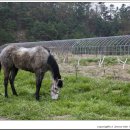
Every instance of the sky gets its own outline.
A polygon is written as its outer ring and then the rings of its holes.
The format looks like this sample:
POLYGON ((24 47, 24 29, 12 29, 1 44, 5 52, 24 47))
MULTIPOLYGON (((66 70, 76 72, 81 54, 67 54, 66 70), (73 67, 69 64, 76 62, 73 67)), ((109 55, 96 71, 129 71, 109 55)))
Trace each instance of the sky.
POLYGON ((119 7, 119 9, 122 5, 123 4, 127 5, 125 6, 130 6, 130 2, 123 2, 125 3, 121 2, 117 3, 116 1, 116 3, 110 2, 109 3, 105 3, 105 5, 109 7, 112 3, 115 7, 119 7))

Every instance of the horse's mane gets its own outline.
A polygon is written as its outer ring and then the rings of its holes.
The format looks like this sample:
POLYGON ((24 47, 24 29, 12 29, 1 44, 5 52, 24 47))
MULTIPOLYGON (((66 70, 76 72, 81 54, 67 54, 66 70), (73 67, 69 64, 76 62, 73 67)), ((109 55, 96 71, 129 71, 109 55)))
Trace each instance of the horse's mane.
POLYGON ((61 79, 61 76, 59 72, 59 68, 57 63, 54 57, 52 57, 54 56, 50 54, 47 61, 47 64, 50 65, 51 68, 53 73, 54 78, 56 81, 56 78, 61 79))
POLYGON ((47 47, 43 46, 41 47, 45 48, 50 54, 50 51, 47 47))

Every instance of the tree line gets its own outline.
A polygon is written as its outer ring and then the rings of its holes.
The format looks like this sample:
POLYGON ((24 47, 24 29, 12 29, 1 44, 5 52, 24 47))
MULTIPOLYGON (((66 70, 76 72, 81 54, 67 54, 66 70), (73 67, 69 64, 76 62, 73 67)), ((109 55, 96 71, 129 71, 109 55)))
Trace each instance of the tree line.
POLYGON ((116 7, 112 4, 108 7, 102 2, 97 3, 83 2, 28 2, 1 2, 0 5, 0 44, 3 44, 13 42, 36 41, 58 40, 64 39, 85 38, 90 37, 107 36, 122 35, 126 35, 130 34, 130 6, 126 6, 124 3, 120 8, 116 7))

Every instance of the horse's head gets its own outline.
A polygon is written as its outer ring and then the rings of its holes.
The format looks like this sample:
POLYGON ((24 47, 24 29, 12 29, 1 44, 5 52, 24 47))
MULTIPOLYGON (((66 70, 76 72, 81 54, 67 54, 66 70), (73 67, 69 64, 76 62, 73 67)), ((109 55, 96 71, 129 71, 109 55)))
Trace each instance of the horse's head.
POLYGON ((63 81, 60 79, 56 79, 58 80, 54 80, 51 86, 51 95, 52 99, 58 99, 59 93, 60 88, 63 86, 63 81))
POLYGON ((51 95, 52 99, 57 99, 59 94, 59 90, 63 85, 63 81, 61 79, 60 70, 59 72, 59 67, 53 55, 50 54, 48 58, 47 63, 49 66, 49 68, 52 73, 52 77, 53 81, 51 87, 51 95))

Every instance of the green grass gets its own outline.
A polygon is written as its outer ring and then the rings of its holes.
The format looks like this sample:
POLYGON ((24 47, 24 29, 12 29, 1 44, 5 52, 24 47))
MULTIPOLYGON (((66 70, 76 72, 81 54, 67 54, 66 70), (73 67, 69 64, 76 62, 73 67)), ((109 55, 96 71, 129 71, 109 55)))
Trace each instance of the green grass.
POLYGON ((5 98, 4 95, 3 78, 3 74, 1 74, 0 79, 1 84, 0 91, 0 117, 4 117, 9 119, 22 120, 130 120, 130 83, 116 81, 104 79, 94 79, 80 76, 76 82, 75 76, 70 76, 64 75, 64 87, 60 90, 59 100, 52 100, 50 96, 50 86, 51 82, 49 73, 47 73, 42 84, 40 93, 41 97, 40 96, 40 101, 36 101, 34 96, 35 90, 35 78, 32 74, 22 71, 20 71, 17 76, 15 82, 16 89, 19 96, 17 97, 12 95, 10 86, 8 86, 9 98, 5 98))
POLYGON ((81 59, 80 61, 80 65, 86 66, 90 64, 91 63, 98 63, 99 59, 97 58, 88 58, 84 59, 81 59))
MULTIPOLYGON (((83 66, 87 66, 93 64, 99 64, 97 63, 101 60, 100 59, 99 57, 95 57, 89 58, 86 57, 86 59, 84 58, 83 60, 83 57, 80 61, 80 65, 83 66)), ((104 65, 107 66, 119 64, 118 63, 117 57, 108 56, 104 58, 104 65)), ((126 59, 127 58, 127 62, 125 63, 130 64, 130 57, 126 57, 127 56, 121 57, 119 55, 120 60, 125 61, 126 59)), ((71 59, 69 62, 69 64, 73 64, 71 65, 77 64, 77 61, 79 61, 75 59, 71 59)))
MULTIPOLYGON (((85 59, 81 59, 80 61, 80 65, 84 65, 83 66, 85 65, 86 66, 90 64, 91 63, 99 64, 98 63, 100 59, 98 58, 87 58, 85 59)), ((105 57, 104 62, 105 65, 114 65, 118 63, 117 60, 117 58, 115 57, 105 57)))
MULTIPOLYGON (((98 58, 88 58, 84 59, 81 59, 80 62, 81 67, 82 66, 86 66, 92 64, 90 63, 99 64, 97 63, 101 60, 98 58)), ((105 57, 104 62, 105 65, 114 65, 118 63, 117 58, 115 57, 105 57)), ((69 60, 69 64, 77 64, 77 60, 73 59, 72 58, 70 62, 69 60)), ((129 62, 129 59, 128 60, 129 62)))

